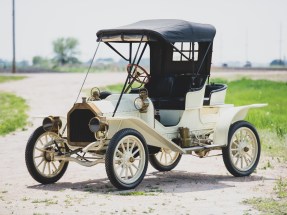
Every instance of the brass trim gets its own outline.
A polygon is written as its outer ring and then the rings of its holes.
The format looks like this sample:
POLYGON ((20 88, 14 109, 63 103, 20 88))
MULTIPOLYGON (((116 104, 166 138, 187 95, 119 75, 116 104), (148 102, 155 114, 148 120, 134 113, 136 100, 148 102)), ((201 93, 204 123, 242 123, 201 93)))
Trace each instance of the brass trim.
POLYGON ((103 115, 101 111, 97 108, 95 104, 88 102, 86 103, 75 103, 71 110, 68 112, 67 117, 67 140, 69 145, 73 146, 77 146, 84 147, 91 143, 89 142, 71 142, 70 139, 70 115, 74 110, 79 109, 84 109, 91 110, 95 115, 96 116, 101 116, 103 115))

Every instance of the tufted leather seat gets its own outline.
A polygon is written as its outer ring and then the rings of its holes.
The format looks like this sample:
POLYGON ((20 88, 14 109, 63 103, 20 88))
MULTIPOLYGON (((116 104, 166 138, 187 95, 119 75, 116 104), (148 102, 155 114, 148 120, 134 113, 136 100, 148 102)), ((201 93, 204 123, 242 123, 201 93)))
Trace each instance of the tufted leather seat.
POLYGON ((168 76, 164 77, 157 77, 153 79, 145 86, 148 90, 149 92, 149 96, 153 102, 155 109, 165 109, 180 110, 184 110, 185 108, 185 95, 188 90, 184 88, 187 88, 182 84, 183 79, 179 80, 172 76, 168 76))

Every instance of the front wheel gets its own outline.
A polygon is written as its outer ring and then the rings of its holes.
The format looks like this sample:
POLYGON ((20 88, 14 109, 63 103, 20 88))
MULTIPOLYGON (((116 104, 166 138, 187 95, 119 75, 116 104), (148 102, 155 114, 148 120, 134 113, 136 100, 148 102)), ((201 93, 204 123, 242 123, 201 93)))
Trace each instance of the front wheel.
POLYGON ((60 179, 64 174, 68 166, 68 162, 64 161, 54 161, 52 156, 65 153, 67 149, 64 143, 59 143, 57 147, 53 142, 54 140, 60 138, 57 134, 53 132, 46 132, 41 125, 41 127, 37 128, 34 132, 30 137, 27 144, 25 154, 25 159, 27 168, 30 174, 34 179, 40 183, 45 184, 54 183, 60 179))
POLYGON ((182 155, 178 152, 170 151, 172 150, 168 149, 161 148, 159 152, 158 153, 149 155, 149 159, 150 163, 153 167, 159 171, 169 171, 176 167, 180 160, 182 155))
POLYGON ((245 121, 238 121, 231 125, 229 130, 228 139, 228 146, 222 149, 223 156, 223 160, 226 167, 229 172, 236 177, 248 176, 254 171, 258 164, 260 156, 261 149, 260 144, 260 140, 257 132, 253 125, 245 121))
POLYGON ((119 189, 130 189, 134 188, 140 184, 144 177, 147 169, 148 161, 148 151, 146 143, 144 137, 140 133, 133 129, 122 129, 116 133, 110 141, 108 148, 106 153, 105 164, 107 175, 112 184, 119 189))

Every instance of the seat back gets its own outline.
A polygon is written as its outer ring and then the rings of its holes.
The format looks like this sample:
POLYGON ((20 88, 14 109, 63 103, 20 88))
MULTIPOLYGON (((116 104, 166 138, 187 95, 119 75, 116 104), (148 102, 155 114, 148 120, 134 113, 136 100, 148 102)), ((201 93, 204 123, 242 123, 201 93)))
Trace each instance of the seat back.
POLYGON ((150 80, 150 82, 145 85, 145 89, 146 87, 149 93, 149 97, 153 98, 170 97, 171 94, 173 89, 174 82, 174 78, 170 76, 166 77, 167 76, 163 77, 152 77, 154 78, 150 80))

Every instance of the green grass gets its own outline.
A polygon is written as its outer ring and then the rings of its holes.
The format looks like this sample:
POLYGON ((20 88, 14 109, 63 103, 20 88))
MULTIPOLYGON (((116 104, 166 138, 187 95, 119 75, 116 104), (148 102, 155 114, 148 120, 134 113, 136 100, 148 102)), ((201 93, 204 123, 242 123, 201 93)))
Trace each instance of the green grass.
POLYGON ((256 209, 263 213, 264 214, 268 214, 279 215, 286 214, 287 208, 287 200, 278 200, 271 198, 254 198, 246 200, 243 203, 251 205, 256 209))
MULTIPOLYGON (((28 107, 25 102, 25 100, 11 93, 4 92, 0 92, 0 135, 4 135, 16 130, 16 129, 24 127, 26 123, 28 117, 26 113, 28 107)), ((0 84, 4 82, 12 81, 21 80, 25 78, 24 76, 0 76, 0 84)))
POLYGON ((246 118, 245 119, 253 124, 259 131, 261 142, 263 152, 267 155, 274 157, 282 157, 287 161, 287 155, 285 152, 287 149, 287 104, 286 94, 287 90, 287 83, 264 80, 254 80, 244 79, 228 82, 222 79, 213 81, 216 82, 226 83, 228 87, 225 103, 233 104, 237 106, 258 103, 268 103, 268 107, 260 108, 250 109, 246 118))
POLYGON ((276 181, 276 185, 274 187, 275 195, 277 195, 273 198, 254 198, 248 199, 243 201, 243 203, 251 205, 256 209, 263 213, 264 214, 272 214, 276 215, 287 214, 287 180, 286 178, 284 179, 280 178, 276 181))
MULTIPOLYGON (((287 201, 287 179, 279 178, 276 182, 276 184, 274 188, 274 190, 276 193, 279 199, 280 198, 286 198, 287 201)), ((287 210, 286 211, 287 213, 287 210)))
POLYGON ((262 129, 266 129, 276 133, 278 137, 283 138, 287 133, 287 101, 286 97, 287 87, 287 83, 270 81, 266 80, 256 80, 242 79, 240 80, 228 82, 228 88, 226 98, 226 103, 233 104, 237 106, 250 104, 257 103, 268 103, 268 106, 263 108, 250 109, 246 118, 246 120, 254 124, 257 128, 262 129))
POLYGON ((158 189, 151 189, 143 191, 138 191, 122 192, 118 193, 118 195, 125 196, 153 196, 157 195, 162 192, 163 192, 163 190, 156 188, 158 189))
POLYGON ((0 76, 0 84, 5 82, 10 81, 21 80, 25 78, 25 76, 0 76))
POLYGON ((58 204, 58 200, 50 199, 40 199, 42 200, 37 199, 35 200, 33 200, 32 203, 39 204, 45 204, 47 206, 55 204, 58 204))
POLYGON ((100 90, 103 91, 107 91, 115 93, 120 93, 122 91, 123 85, 124 84, 115 84, 113 85, 109 85, 101 88, 100 90))
POLYGON ((118 194, 118 195, 125 196, 146 196, 149 194, 143 191, 132 191, 130 192, 123 192, 118 194))
POLYGON ((16 130, 16 129, 24 127, 26 124, 27 116, 26 112, 28 108, 28 107, 25 102, 25 100, 17 96, 10 93, 2 92, 0 92, 0 135, 4 135, 16 130))

